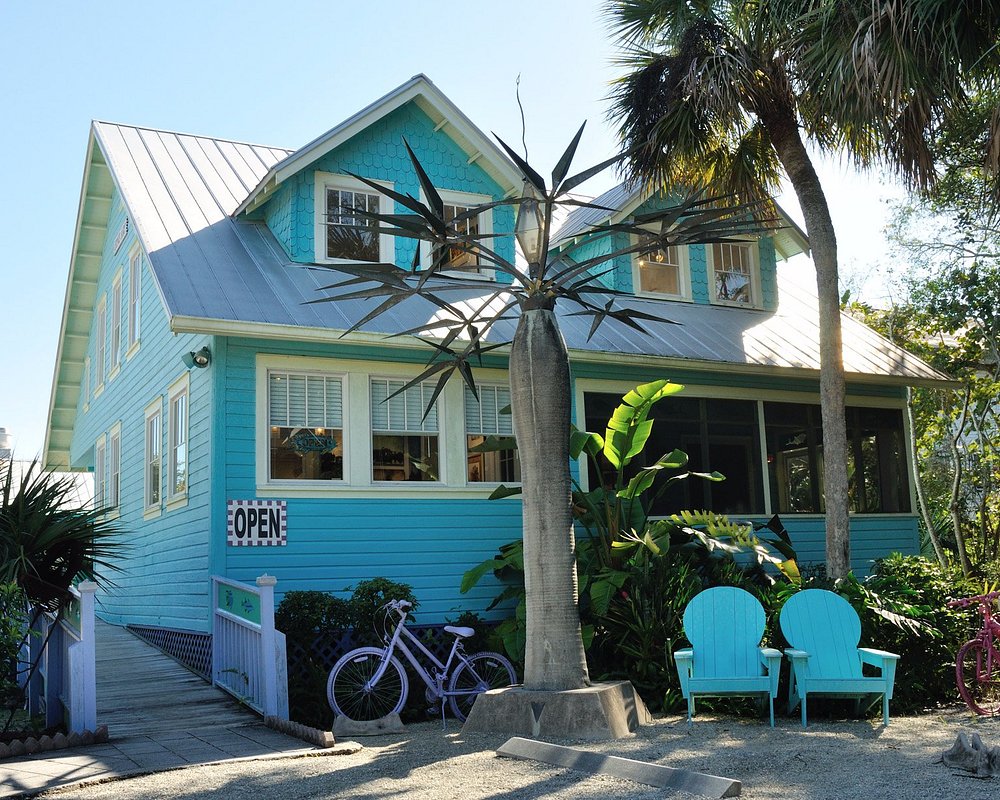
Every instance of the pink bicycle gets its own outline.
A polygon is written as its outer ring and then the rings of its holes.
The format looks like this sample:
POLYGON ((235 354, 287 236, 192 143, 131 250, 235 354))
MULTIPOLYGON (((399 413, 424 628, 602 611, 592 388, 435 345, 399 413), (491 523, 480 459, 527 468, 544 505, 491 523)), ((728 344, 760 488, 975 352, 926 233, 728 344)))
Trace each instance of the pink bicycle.
POLYGON ((982 627, 972 639, 961 646, 956 656, 956 677, 959 693, 968 706, 977 714, 989 716, 1000 716, 1000 620, 994 613, 993 607, 1000 594, 1000 590, 986 594, 952 601, 947 604, 951 607, 966 607, 977 603, 983 620, 982 627))

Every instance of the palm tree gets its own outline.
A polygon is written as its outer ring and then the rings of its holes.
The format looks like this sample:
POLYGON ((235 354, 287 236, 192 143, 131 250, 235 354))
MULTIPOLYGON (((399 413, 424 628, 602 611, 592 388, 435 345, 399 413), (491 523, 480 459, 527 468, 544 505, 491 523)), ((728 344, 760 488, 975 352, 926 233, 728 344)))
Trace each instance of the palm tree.
POLYGON ((997 12, 988 2, 972 4, 926 0, 879 3, 855 0, 611 0, 607 10, 625 51, 620 61, 629 71, 614 86, 612 114, 630 154, 626 167, 631 176, 668 185, 705 185, 747 200, 773 195, 784 173, 793 186, 801 206, 815 264, 819 304, 824 475, 828 573, 839 578, 851 569, 845 400, 836 239, 827 201, 805 143, 822 152, 846 152, 857 166, 889 166, 918 188, 933 180, 933 160, 927 143, 935 122, 961 101, 967 68, 995 42, 997 12))
POLYGON ((440 196, 413 152, 406 146, 425 201, 389 189, 357 175, 353 175, 407 211, 387 214, 351 209, 340 210, 366 224, 343 226, 344 236, 369 236, 383 233, 430 242, 430 263, 419 265, 420 247, 410 270, 391 264, 357 263, 323 267, 352 276, 323 288, 331 293, 315 303, 363 298, 381 301, 348 330, 347 334, 410 298, 423 298, 439 309, 430 323, 398 335, 419 335, 434 351, 425 369, 396 393, 436 376, 437 382, 429 409, 449 378, 456 374, 476 393, 471 367, 486 353, 508 343, 487 338, 496 322, 518 319, 509 357, 512 419, 521 465, 527 632, 524 686, 536 690, 569 690, 589 685, 577 603, 577 584, 570 473, 570 379, 568 355, 555 312, 557 304, 566 302, 593 319, 592 332, 608 318, 642 332, 643 322, 664 320, 615 302, 615 293, 599 280, 618 257, 674 245, 731 241, 760 229, 749 206, 722 208, 716 199, 693 197, 672 207, 639 216, 628 222, 593 226, 579 243, 549 254, 552 213, 560 205, 601 208, 572 198, 569 193, 584 181, 621 159, 620 155, 572 177, 567 177, 582 131, 582 126, 553 170, 551 187, 526 161, 500 141, 525 178, 524 194, 475 207, 448 219, 440 196), (487 210, 504 204, 518 209, 516 232, 528 262, 526 270, 491 247, 495 234, 478 234, 468 223, 487 210), (609 240, 608 252, 592 258, 580 258, 580 246, 601 238, 609 240), (509 285, 486 280, 477 273, 483 266, 510 280, 509 285), (624 238, 628 246, 614 246, 624 238))

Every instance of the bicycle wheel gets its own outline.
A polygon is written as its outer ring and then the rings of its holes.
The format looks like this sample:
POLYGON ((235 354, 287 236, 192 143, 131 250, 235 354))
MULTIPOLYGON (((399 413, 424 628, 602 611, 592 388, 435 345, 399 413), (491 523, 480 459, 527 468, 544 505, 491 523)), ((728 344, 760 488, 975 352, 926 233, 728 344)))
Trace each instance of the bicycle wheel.
POLYGON ((469 656, 453 673, 448 688, 448 692, 468 692, 468 694, 452 695, 449 699, 450 706, 455 717, 460 720, 465 721, 478 694, 490 689, 502 688, 513 685, 516 681, 516 673, 511 663, 503 656, 494 652, 481 652, 469 656))
POLYGON ((385 657, 384 650, 373 647, 364 647, 350 651, 339 659, 330 672, 327 683, 327 698, 334 713, 356 721, 372 721, 402 710, 408 694, 408 681, 403 667, 394 656, 390 656, 385 671, 377 684, 366 689, 368 683, 378 670, 385 657))
POLYGON ((959 692, 962 698, 972 710, 981 715, 992 716, 1000 715, 1000 661, 996 650, 986 647, 981 640, 972 640, 963 645, 958 652, 956 660, 956 675, 959 692))

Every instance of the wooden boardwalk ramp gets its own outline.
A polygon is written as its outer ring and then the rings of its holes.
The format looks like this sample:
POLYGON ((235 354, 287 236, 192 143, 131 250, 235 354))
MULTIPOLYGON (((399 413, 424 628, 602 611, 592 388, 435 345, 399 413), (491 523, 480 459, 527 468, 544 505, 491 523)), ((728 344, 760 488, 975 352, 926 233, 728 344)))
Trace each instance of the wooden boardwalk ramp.
POLYGON ((261 723, 260 717, 247 708, 242 706, 230 695, 212 686, 162 652, 147 644, 125 629, 97 620, 96 625, 97 718, 99 724, 107 724, 112 737, 116 739, 138 736, 154 736, 165 733, 261 723))

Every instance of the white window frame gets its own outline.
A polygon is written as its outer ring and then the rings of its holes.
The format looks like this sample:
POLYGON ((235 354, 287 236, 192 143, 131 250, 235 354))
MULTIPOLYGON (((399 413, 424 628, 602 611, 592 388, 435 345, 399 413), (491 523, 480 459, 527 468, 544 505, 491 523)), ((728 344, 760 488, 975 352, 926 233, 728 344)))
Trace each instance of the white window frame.
POLYGON ((189 373, 186 372, 170 386, 167 396, 167 463, 166 478, 167 482, 166 507, 167 511, 186 505, 190 491, 191 475, 190 419, 191 411, 190 385, 189 373), (184 444, 186 477, 184 490, 175 492, 176 483, 175 476, 177 469, 176 452, 179 444, 184 444), (183 395, 185 399, 185 411, 182 426, 178 426, 175 417, 175 401, 183 395), (182 439, 177 437, 182 434, 182 439))
MULTIPOLYGON (((380 213, 391 213, 394 209, 394 201, 363 182, 350 176, 317 171, 314 175, 314 258, 317 263, 354 263, 348 260, 327 257, 326 252, 327 222, 326 195, 328 189, 367 193, 378 195, 380 213)), ((384 233, 379 236, 379 263, 395 263, 395 236, 384 233)), ((392 190, 395 184, 385 181, 374 181, 379 185, 392 190)))
MULTIPOLYGON (((412 380, 423 368, 417 363, 364 361, 314 356, 297 356, 269 353, 257 353, 255 370, 255 462, 256 496, 263 499, 310 498, 378 499, 406 497, 410 499, 486 499, 495 488, 489 484, 466 484, 465 429, 463 411, 463 382, 451 379, 438 399, 439 472, 440 482, 372 482, 370 377, 412 380), (272 482, 268 481, 270 434, 268 419, 268 370, 342 375, 346 379, 344 400, 345 450, 344 481, 305 482, 299 481, 272 482)), ((485 368, 472 371, 477 382, 507 383, 507 371, 485 368)))
POLYGON ((264 392, 265 402, 262 410, 266 421, 266 461, 263 466, 267 485, 295 487, 307 486, 312 487, 323 487, 345 485, 348 480, 348 469, 351 440, 349 417, 348 399, 350 395, 349 375, 342 371, 332 370, 305 370, 273 366, 265 369, 264 378, 264 392), (343 479, 278 479, 271 477, 270 448, 270 431, 271 427, 270 410, 270 376, 275 373, 308 377, 337 378, 341 380, 342 394, 341 446, 343 453, 343 479))
POLYGON ((127 325, 127 342, 126 359, 131 358, 139 347, 140 341, 141 307, 142 255, 142 250, 137 247, 129 253, 129 274, 128 283, 129 287, 127 325))
POLYGON ((114 510, 117 515, 119 511, 121 502, 121 480, 122 468, 121 425, 120 422, 111 427, 109 436, 108 453, 108 503, 114 510))
POLYGON ((89 355, 84 357, 83 372, 81 379, 81 388, 82 408, 84 412, 89 411, 89 403, 91 396, 91 359, 89 355))
MULTIPOLYGON (((683 245, 675 245, 679 256, 679 263, 678 268, 679 278, 678 285, 680 290, 677 294, 644 290, 641 287, 641 279, 639 262, 641 253, 632 253, 631 261, 633 292, 636 296, 660 299, 687 301, 692 301, 691 272, 689 246, 683 245)), ((638 238, 632 237, 633 244, 638 244, 638 238)))
POLYGON ((716 293, 715 282, 715 268, 713 250, 713 245, 705 244, 707 277, 709 294, 712 303, 737 308, 762 308, 760 260, 759 244, 755 239, 731 243, 735 245, 744 245, 749 250, 751 262, 750 277, 751 287, 749 304, 719 298, 716 293))
POLYGON ((95 315, 95 365, 96 377, 94 393, 96 399, 103 391, 107 366, 107 332, 106 295, 102 295, 97 305, 95 315))
POLYGON ((111 322, 109 332, 108 349, 110 369, 108 380, 112 380, 120 370, 122 359, 122 349, 121 345, 122 335, 122 273, 120 269, 113 281, 111 293, 111 322))
POLYGON ((95 442, 94 475, 94 490, 95 504, 100 508, 105 508, 107 499, 107 440, 105 434, 102 433, 95 442))
POLYGON ((148 519, 160 515, 164 497, 163 488, 163 423, 162 398, 158 397, 147 406, 144 412, 144 423, 143 434, 144 438, 143 459, 143 500, 144 518, 148 519), (155 442, 156 448, 156 461, 158 469, 158 499, 154 502, 150 501, 152 485, 151 478, 151 466, 153 462, 151 449, 150 422, 155 419, 157 425, 155 442))
MULTIPOLYGON (((444 205, 452 205, 470 208, 494 201, 490 195, 443 189, 435 187, 444 205)), ((488 235, 494 233, 493 209, 489 209, 479 214, 480 224, 480 235, 488 235)), ((432 247, 430 242, 419 241, 421 269, 425 269, 430 263, 432 247)), ((495 280, 495 269, 487 262, 480 264, 478 272, 479 277, 490 280, 495 280)), ((455 276, 467 278, 471 278, 477 273, 461 270, 445 270, 438 274, 445 276, 455 276)), ((492 247, 493 240, 485 238, 484 243, 486 247, 492 247)), ((421 202, 428 202, 422 190, 420 196, 421 202)))
MULTIPOLYGON (((466 462, 466 483, 470 486, 479 486, 496 487, 502 483, 511 486, 521 486, 521 481, 468 481, 467 460, 469 456, 468 445, 468 436, 473 435, 486 436, 493 435, 498 437, 505 436, 514 437, 513 428, 513 422, 511 421, 512 432, 508 434, 485 434, 481 432, 470 432, 467 425, 465 405, 466 401, 464 384, 463 393, 462 417, 464 432, 463 442, 465 446, 464 451, 466 462)), ((509 391, 509 383, 495 382, 477 382, 477 389, 481 398, 483 389, 505 389, 509 391)), ((480 399, 480 410, 482 405, 480 399)))
MULTIPOLYGON (((372 484, 378 486, 396 486, 402 483, 430 487, 443 485, 446 480, 446 473, 445 439, 442 432, 443 392, 435 399, 437 426, 436 430, 430 431, 419 429, 390 430, 380 429, 379 435, 422 436, 437 436, 438 452, 438 481, 397 481, 377 480, 373 477, 374 473, 374 464, 372 464, 370 475, 372 484)), ((379 373, 373 373, 368 376, 369 406, 369 414, 371 407, 371 386, 373 381, 395 381, 406 380, 406 378, 398 375, 387 375, 379 373)), ((368 438, 370 451, 374 449, 374 438, 376 431, 369 415, 368 438)), ((433 389, 435 380, 425 380, 419 386, 429 386, 433 389)))

